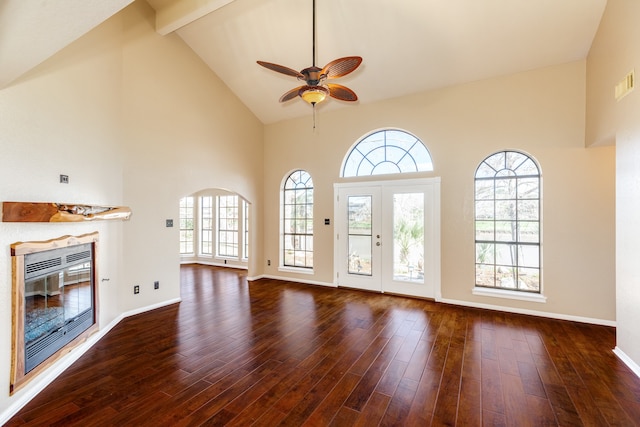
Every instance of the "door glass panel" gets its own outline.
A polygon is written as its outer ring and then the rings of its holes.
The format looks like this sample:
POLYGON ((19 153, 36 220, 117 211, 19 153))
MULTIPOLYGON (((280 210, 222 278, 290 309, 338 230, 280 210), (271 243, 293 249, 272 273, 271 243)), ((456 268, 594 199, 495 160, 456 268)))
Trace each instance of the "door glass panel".
POLYGON ((393 244, 393 279, 403 281, 424 282, 424 193, 399 193, 393 195, 393 231, 394 235, 393 244))
POLYGON ((348 213, 348 272, 352 274, 367 275, 372 276, 372 196, 349 196, 347 205, 348 213))

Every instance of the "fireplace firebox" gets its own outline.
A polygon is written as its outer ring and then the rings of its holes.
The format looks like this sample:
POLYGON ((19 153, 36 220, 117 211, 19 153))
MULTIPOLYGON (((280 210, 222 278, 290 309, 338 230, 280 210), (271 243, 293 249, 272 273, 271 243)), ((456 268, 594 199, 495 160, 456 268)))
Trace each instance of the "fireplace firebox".
POLYGON ((98 232, 86 235, 74 237, 67 236, 47 242, 22 242, 11 245, 13 274, 13 324, 11 392, 46 368, 58 358, 97 330, 97 287, 96 256, 98 232))

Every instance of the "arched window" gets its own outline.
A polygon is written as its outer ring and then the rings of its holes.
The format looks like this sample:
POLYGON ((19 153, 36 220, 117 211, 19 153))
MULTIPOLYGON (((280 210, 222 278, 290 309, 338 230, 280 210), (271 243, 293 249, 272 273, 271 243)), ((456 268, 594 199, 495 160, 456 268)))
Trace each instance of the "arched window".
POLYGON ((540 173, 537 163, 530 157, 517 151, 500 151, 486 158, 477 168, 475 176, 475 243, 476 287, 492 288, 541 293, 540 259, 541 202, 540 193, 540 173))
POLYGON ((282 266, 288 267, 313 268, 313 182, 309 173, 303 170, 297 170, 290 174, 285 181, 283 189, 282 224, 282 266))
POLYGON ((401 130, 381 130, 370 134, 358 142, 351 151, 344 162, 342 170, 342 177, 366 176, 429 171, 433 170, 432 159, 425 145, 416 136, 401 130))

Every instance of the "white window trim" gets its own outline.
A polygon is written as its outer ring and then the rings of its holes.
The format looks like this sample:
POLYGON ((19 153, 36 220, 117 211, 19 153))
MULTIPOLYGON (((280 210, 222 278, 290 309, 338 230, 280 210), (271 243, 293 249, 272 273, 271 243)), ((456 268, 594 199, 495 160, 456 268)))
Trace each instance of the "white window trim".
POLYGON ((277 271, 284 272, 297 273, 313 275, 315 273, 314 272, 313 268, 300 267, 288 266, 279 266, 277 271))
MULTIPOLYGON (((313 178, 308 170, 304 169, 294 169, 286 174, 280 185, 280 198, 279 207, 280 211, 279 218, 279 246, 278 271, 285 272, 308 274, 314 274, 315 264, 310 267, 306 267, 290 265, 284 265, 285 260, 284 249, 284 220, 283 222, 284 214, 284 195, 286 183, 295 172, 302 171, 309 175, 309 177, 313 184, 313 178)), ((315 238, 315 217, 314 219, 314 229, 311 235, 314 240, 315 238)), ((315 249, 311 252, 315 254, 315 249)), ((315 192, 314 194, 314 200, 315 198, 315 192)))
POLYGON ((518 300, 541 303, 547 303, 547 297, 541 294, 503 289, 495 289, 483 287, 474 287, 471 294, 475 295, 493 297, 507 299, 518 300))
MULTIPOLYGON (((478 179, 477 175, 479 167, 488 159, 499 153, 513 152, 521 154, 527 157, 534 163, 537 168, 538 187, 539 213, 538 220, 539 228, 538 235, 539 239, 537 245, 539 249, 539 264, 538 268, 540 276, 539 281, 539 288, 537 293, 513 290, 502 288, 490 288, 479 286, 474 286, 472 293, 478 295, 508 299, 545 303, 547 298, 542 293, 542 225, 542 206, 543 202, 542 193, 542 176, 541 167, 537 160, 527 152, 517 149, 506 149, 497 151, 486 157, 481 161, 476 169, 474 177, 474 235, 475 233, 475 226, 476 221, 475 214, 476 203, 475 186, 478 179)), ((474 236, 474 247, 477 242, 474 236)), ((477 280, 476 274, 474 274, 474 281, 477 280)))

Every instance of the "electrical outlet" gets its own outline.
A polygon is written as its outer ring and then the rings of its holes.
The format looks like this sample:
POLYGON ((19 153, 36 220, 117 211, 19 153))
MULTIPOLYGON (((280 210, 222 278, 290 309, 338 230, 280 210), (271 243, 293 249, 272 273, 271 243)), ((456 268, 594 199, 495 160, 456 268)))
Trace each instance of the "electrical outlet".
POLYGON ((60 183, 68 184, 69 183, 69 179, 68 175, 65 175, 61 174, 60 177, 60 183))
POLYGON ((224 263, 225 264, 227 264, 227 260, 225 258, 224 263))
POLYGON ((139 285, 135 285, 134 288, 134 294, 139 294, 140 292, 140 287, 139 285))
POLYGON ((154 289, 157 289, 155 290, 159 289, 159 281, 154 281, 154 289))
POLYGON ((271 260, 267 260, 267 265, 270 266, 271 264, 271 260))

